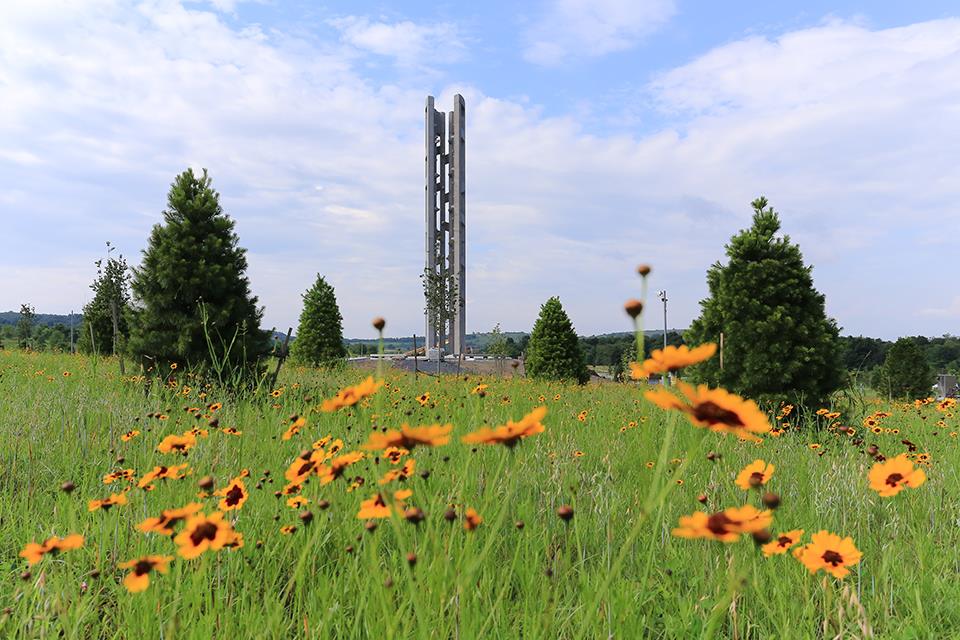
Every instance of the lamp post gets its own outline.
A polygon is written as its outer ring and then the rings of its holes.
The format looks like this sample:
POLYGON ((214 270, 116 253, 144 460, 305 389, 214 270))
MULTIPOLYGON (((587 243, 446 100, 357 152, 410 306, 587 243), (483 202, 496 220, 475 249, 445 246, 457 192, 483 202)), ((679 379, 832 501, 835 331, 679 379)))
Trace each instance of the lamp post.
POLYGON ((659 296, 663 304, 663 315, 664 319, 663 330, 663 346, 665 350, 667 346, 667 300, 668 302, 667 294, 665 290, 659 291, 659 296))

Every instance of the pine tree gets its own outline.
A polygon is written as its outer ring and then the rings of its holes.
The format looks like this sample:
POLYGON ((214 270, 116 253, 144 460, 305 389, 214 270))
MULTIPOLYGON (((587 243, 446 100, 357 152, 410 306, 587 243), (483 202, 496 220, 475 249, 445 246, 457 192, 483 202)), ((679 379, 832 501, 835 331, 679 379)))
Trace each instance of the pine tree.
POLYGON ((245 249, 239 247, 233 220, 223 212, 206 170, 198 177, 189 169, 176 177, 170 188, 163 223, 154 226, 140 267, 134 270, 132 286, 134 304, 130 318, 129 351, 147 367, 154 365, 164 372, 173 362, 182 367, 202 369, 211 365, 223 382, 222 373, 251 372, 271 348, 268 333, 260 330, 262 311, 250 293, 245 249))
MULTIPOLYGON (((101 260, 96 261, 97 277, 90 286, 94 293, 94 297, 84 308, 78 336, 77 349, 84 353, 114 354, 113 305, 116 301, 118 320, 118 346, 121 350, 129 332, 127 317, 129 313, 129 276, 128 265, 121 254, 118 258, 108 257, 105 263, 101 260)), ((108 254, 112 249, 108 241, 108 254)))
POLYGON ((296 339, 291 348, 291 357, 296 362, 312 366, 328 366, 347 356, 343 343, 342 326, 342 317, 336 299, 334 289, 319 273, 314 284, 303 296, 304 304, 300 317, 296 339))
POLYGON ((922 347, 912 338, 900 338, 889 348, 878 378, 878 391, 890 394, 894 398, 909 400, 924 398, 930 395, 935 376, 922 347))
POLYGON ((583 384, 590 378, 577 335, 570 320, 557 297, 551 297, 542 305, 540 313, 531 333, 525 364, 526 371, 532 378, 573 380, 583 384))
POLYGON ((779 216, 762 197, 751 203, 754 210, 752 226, 734 236, 726 247, 728 264, 715 263, 706 274, 710 296, 701 302, 702 315, 693 322, 685 337, 687 344, 717 342, 724 335, 723 370, 717 356, 690 370, 692 377, 706 383, 723 387, 761 402, 782 400, 810 405, 823 401, 843 384, 844 376, 839 345, 839 330, 835 322, 825 315, 824 298, 813 286, 810 267, 804 265, 801 251, 787 236, 777 237, 781 226, 779 216))
POLYGON ((17 324, 17 337, 18 343, 21 348, 30 348, 32 344, 33 331, 36 320, 36 315, 34 307, 28 303, 23 303, 21 307, 17 324))

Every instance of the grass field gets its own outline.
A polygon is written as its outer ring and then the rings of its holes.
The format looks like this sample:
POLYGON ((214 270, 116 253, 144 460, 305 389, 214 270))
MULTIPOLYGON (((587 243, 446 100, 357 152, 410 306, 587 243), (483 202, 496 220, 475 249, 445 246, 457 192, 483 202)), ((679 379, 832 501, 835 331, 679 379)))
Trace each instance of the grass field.
POLYGON ((846 402, 838 419, 792 413, 793 428, 755 444, 695 427, 680 412, 666 412, 647 402, 637 386, 606 384, 581 387, 528 381, 386 375, 387 385, 356 406, 325 414, 320 403, 362 378, 355 370, 333 373, 287 368, 277 390, 239 399, 202 389, 120 378, 113 360, 3 351, 0 359, 0 638, 638 638, 960 638, 960 496, 957 412, 925 406, 846 402), (777 467, 763 490, 780 494, 771 533, 805 529, 804 542, 822 528, 853 539, 863 558, 845 579, 810 573, 790 552, 766 558, 748 534, 733 543, 677 537, 671 534, 681 516, 750 504, 760 507, 760 491, 742 490, 733 481, 742 468, 759 457, 777 467), (372 450, 328 485, 313 477, 302 488, 303 505, 288 507, 284 474, 300 453, 323 436, 343 439, 345 452, 358 450, 375 428, 452 423, 452 439, 440 447, 418 446, 396 466, 372 450), (135 526, 162 511, 198 502, 209 515, 225 496, 198 497, 200 479, 212 475, 215 492, 246 470, 247 500, 224 516, 242 536, 242 545, 183 559, 170 536, 141 533, 135 526), (869 488, 867 447, 873 443, 889 458, 908 450, 906 439, 929 458, 926 484, 885 499, 869 488), (512 447, 463 444, 460 437, 480 427, 519 419, 541 404, 548 408, 543 431, 512 447), (397 510, 371 530, 357 515, 362 503, 382 490, 389 505, 397 489, 412 489, 405 506, 423 509, 424 521, 413 525, 397 510), (118 564, 149 555, 171 556, 168 573, 150 572, 146 591, 129 593, 118 564), (70 534, 83 535, 81 548, 45 555, 33 566, 18 554, 30 543, 70 534), (185 456, 157 452, 163 438, 197 427, 208 431, 185 456), (185 464, 186 478, 155 481, 150 492, 136 485, 156 465, 185 464), (410 458, 417 460, 411 478, 380 486, 377 481, 410 458), (89 512, 89 502, 123 491, 128 503, 89 512), (888 409, 876 434, 863 426, 864 417, 888 409), (136 477, 104 484, 105 474, 132 468, 136 477), (294 413, 307 419, 299 432, 283 440, 294 413), (474 530, 464 528, 467 508, 483 518, 474 530), (852 436, 829 427, 837 422, 856 428, 852 436), (557 516, 561 506, 573 509, 569 521, 557 516), (140 434, 125 442, 120 436, 135 429, 140 434))

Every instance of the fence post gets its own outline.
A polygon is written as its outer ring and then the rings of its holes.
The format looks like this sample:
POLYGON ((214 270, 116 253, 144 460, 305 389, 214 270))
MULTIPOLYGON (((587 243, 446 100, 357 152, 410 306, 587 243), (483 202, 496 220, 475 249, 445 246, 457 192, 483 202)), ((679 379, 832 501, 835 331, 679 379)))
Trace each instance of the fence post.
POLYGON ((287 346, 292 333, 292 327, 289 327, 279 356, 278 361, 269 386, 270 390, 274 390, 282 364, 287 356, 288 351, 287 346))

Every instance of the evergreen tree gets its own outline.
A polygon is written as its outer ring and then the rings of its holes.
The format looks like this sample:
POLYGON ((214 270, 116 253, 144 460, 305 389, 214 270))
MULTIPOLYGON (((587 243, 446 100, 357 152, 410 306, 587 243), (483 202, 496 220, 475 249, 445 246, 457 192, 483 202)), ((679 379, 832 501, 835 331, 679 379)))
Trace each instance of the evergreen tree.
POLYGON ((574 380, 582 384, 590 378, 577 335, 570 320, 557 297, 552 297, 542 305, 540 313, 531 333, 525 363, 526 371, 532 378, 574 380))
POLYGON ((691 369, 692 378, 724 388, 759 401, 786 401, 811 405, 823 401, 844 382, 838 327, 825 313, 824 298, 813 286, 810 267, 805 266, 799 247, 791 243, 789 237, 777 235, 781 225, 779 216, 762 197, 751 203, 754 210, 752 226, 734 236, 726 247, 728 264, 715 263, 706 274, 710 297, 701 301, 702 313, 692 324, 685 337, 687 344, 717 342, 724 335, 723 370, 717 356, 691 369))
POLYGON ((334 289, 319 273, 314 284, 303 296, 304 304, 300 317, 296 338, 291 348, 291 356, 295 362, 313 366, 328 366, 345 357, 346 351, 343 344, 342 325, 342 317, 336 299, 334 289))
POLYGON ((28 303, 23 303, 21 307, 17 324, 17 337, 18 343, 21 348, 27 348, 31 347, 32 343, 33 330, 36 319, 35 308, 28 303))
POLYGON ((97 277, 90 286, 94 293, 94 297, 83 309, 83 315, 79 330, 77 349, 84 353, 114 354, 113 304, 116 303, 118 318, 118 349, 122 349, 129 331, 127 317, 129 313, 129 267, 121 254, 118 258, 109 257, 109 253, 112 249, 108 241, 108 257, 105 263, 101 260, 96 261, 97 277))
POLYGON ((270 335, 260 329, 262 310, 250 293, 245 249, 239 247, 233 220, 223 212, 206 170, 198 177, 189 169, 176 177, 170 188, 163 224, 154 225, 140 268, 135 269, 132 281, 133 305, 130 321, 129 351, 147 367, 154 365, 163 373, 173 362, 182 367, 213 368, 223 382, 223 373, 251 372, 270 349, 270 335))
POLYGON ((934 382, 935 374, 927 360, 923 349, 915 338, 900 338, 889 348, 880 374, 876 380, 879 391, 885 392, 898 399, 910 400, 929 397, 934 382))

